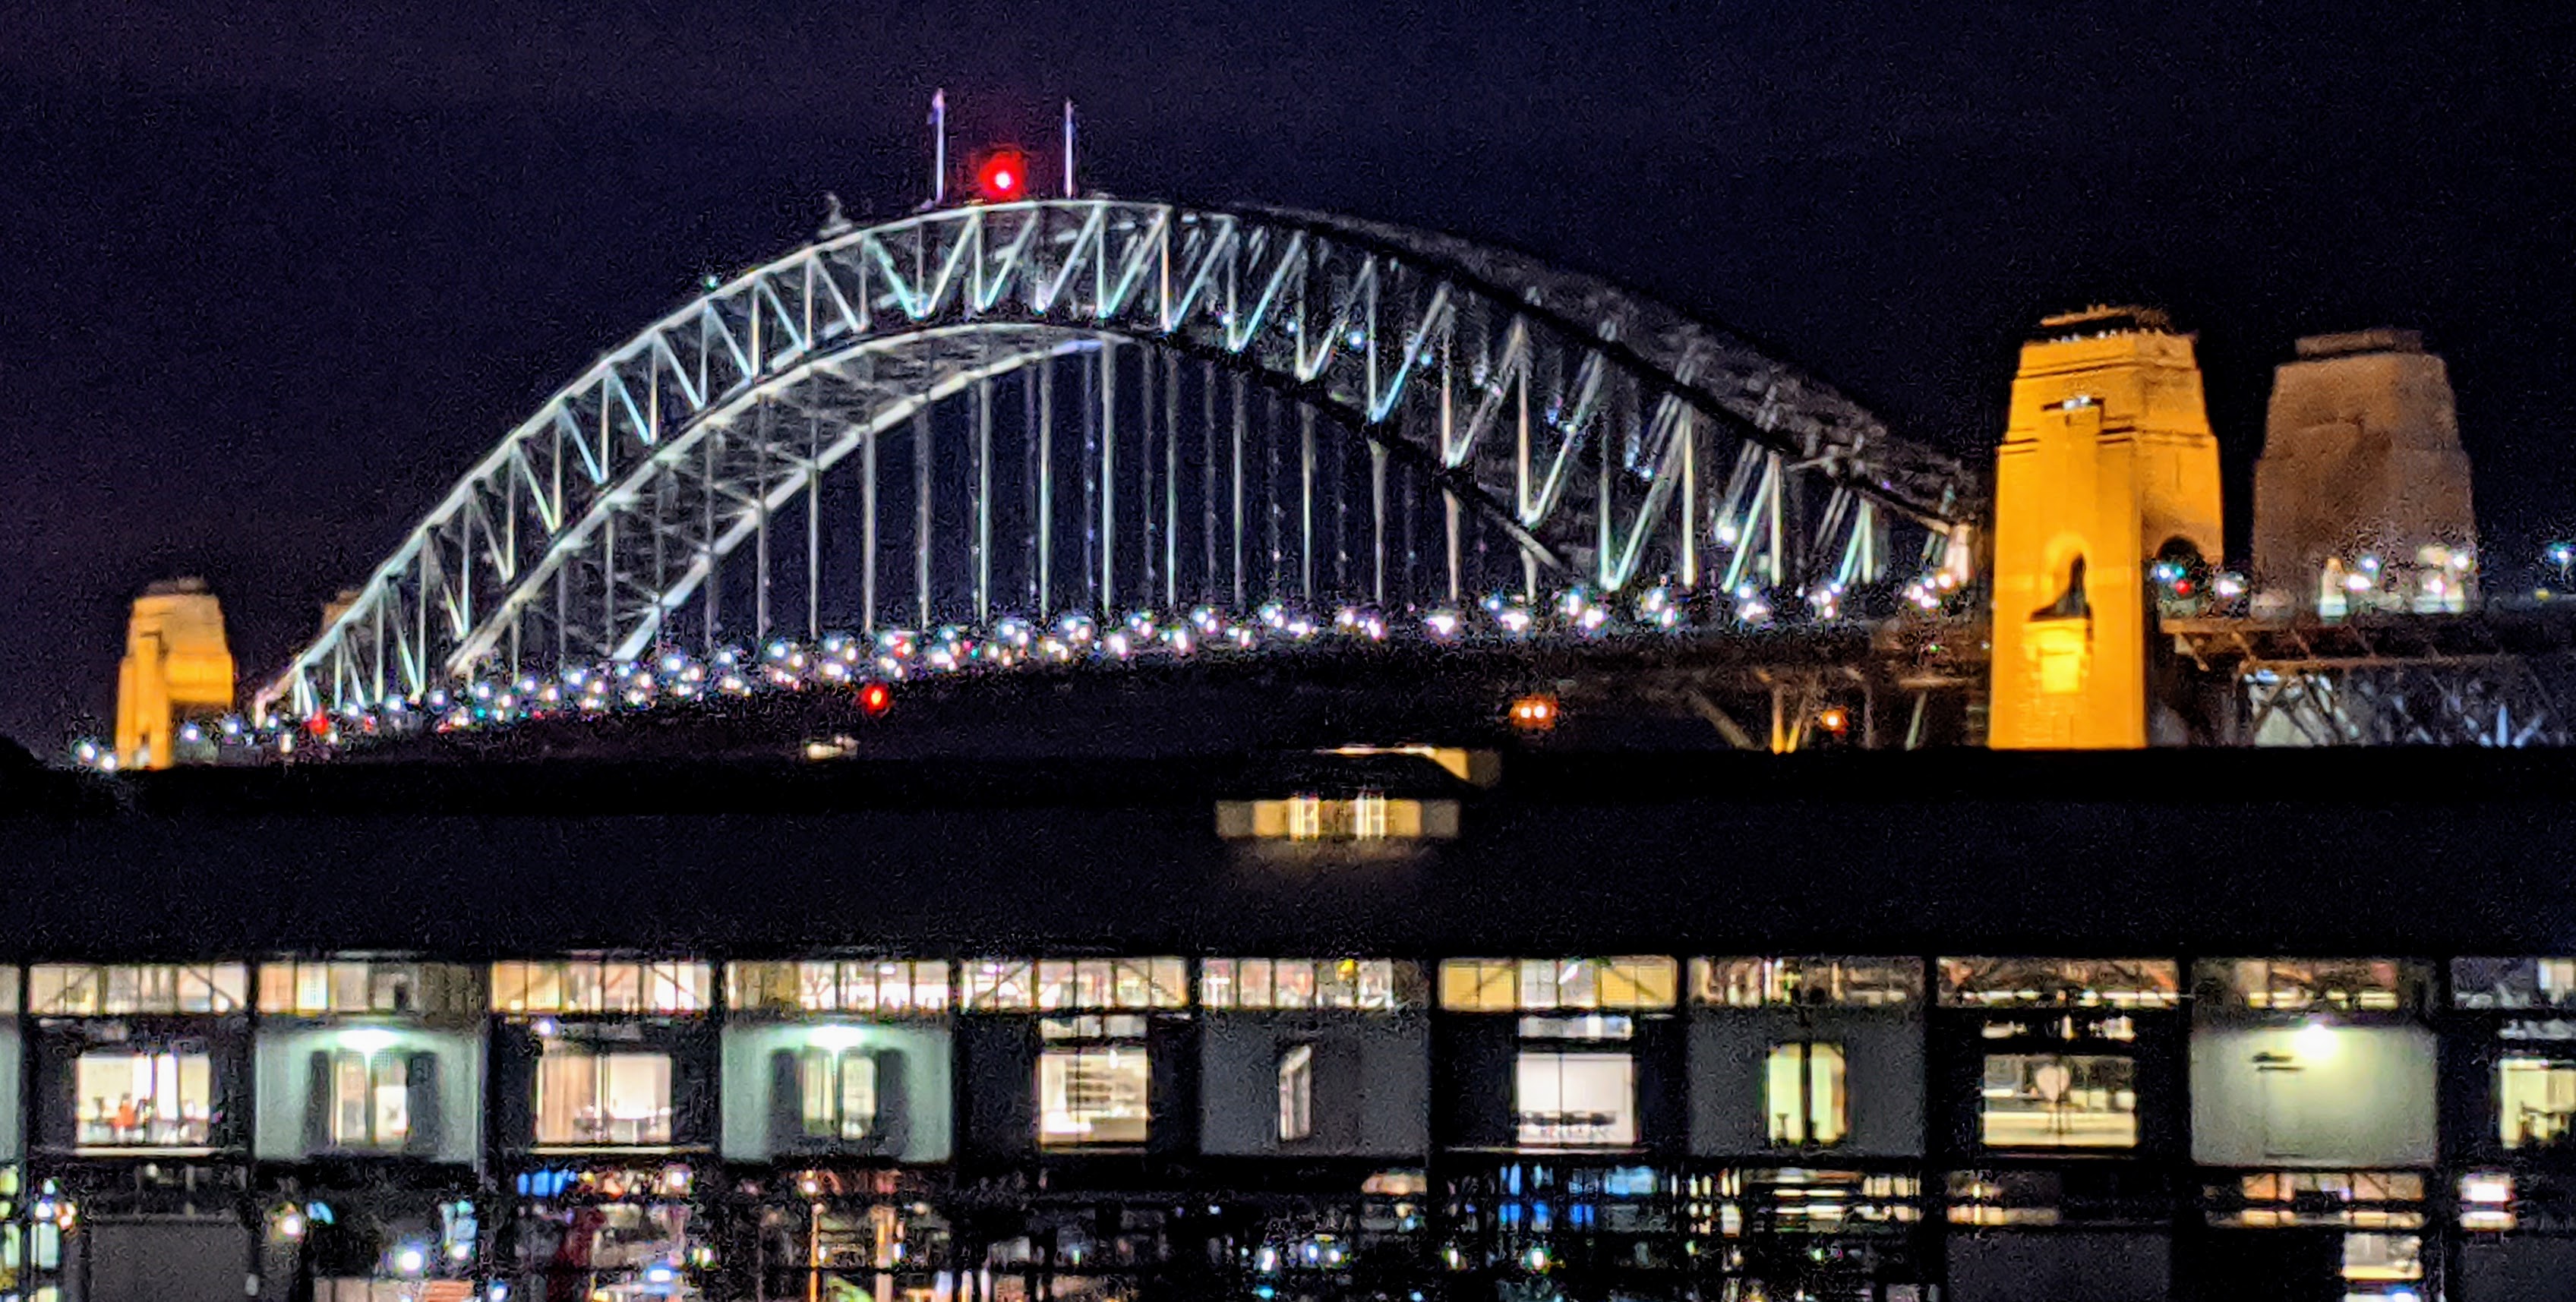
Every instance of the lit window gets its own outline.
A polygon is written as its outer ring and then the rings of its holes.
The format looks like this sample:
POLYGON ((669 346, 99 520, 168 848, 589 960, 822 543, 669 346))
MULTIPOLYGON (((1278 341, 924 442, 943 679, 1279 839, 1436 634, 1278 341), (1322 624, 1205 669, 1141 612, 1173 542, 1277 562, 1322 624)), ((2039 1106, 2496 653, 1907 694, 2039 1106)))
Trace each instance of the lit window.
POLYGON ((258 973, 258 1010, 264 1014, 315 1017, 345 1013, 388 1014, 396 1015, 471 1010, 480 1006, 480 996, 472 987, 472 968, 417 963, 338 960, 326 962, 294 961, 261 964, 258 973))
POLYGON ((1057 1146, 1142 1144, 1147 1139, 1150 1117, 1148 1102, 1150 1076, 1147 1051, 1141 1046, 1114 1045, 1053 1048, 1041 1052, 1038 1071, 1039 1139, 1042 1145, 1057 1146))
POLYGON ((506 1013, 610 1014, 623 1013, 683 1014, 707 1011, 714 986, 712 965, 699 962, 641 962, 578 958, 566 960, 495 963, 492 970, 492 1011, 506 1013))
POLYGON ((2138 1142, 2134 1060, 2121 1055, 1992 1054, 1985 1057, 1981 1122, 1982 1143, 1990 1147, 2087 1148, 2131 1148, 2138 1142))
POLYGON ((663 1145, 671 1142, 673 1114, 670 1059, 662 1054, 630 1052, 597 1053, 576 1044, 550 1042, 538 1061, 535 1085, 536 1142, 541 1145, 589 1145, 612 1146, 663 1145))
POLYGON ((1519 1054, 1515 1076, 1515 1120, 1518 1144, 1534 1148, 1625 1147, 1635 1144, 1637 1127, 1633 1058, 1623 1053, 1532 1051, 1519 1054))
POLYGON ((1677 965, 1669 957, 1495 960, 1491 959, 1444 960, 1440 977, 1442 1007, 1454 1011, 1547 1011, 1563 1009, 1655 1010, 1672 1008, 1677 998, 1677 965))
POLYGON ((207 1054, 119 1050, 84 1052, 75 1063, 77 1146, 87 1149, 204 1147, 210 1143, 214 1108, 212 1061, 207 1054))
POLYGON ((2565 1142, 2576 1123, 2576 1062, 2510 1055, 2499 1062, 2499 1116, 2501 1141, 2506 1148, 2551 1146, 2565 1142))
POLYGON ((1314 1047, 1301 1044, 1288 1047, 1281 1053, 1278 1069, 1278 1138, 1285 1143, 1311 1138, 1313 1127, 1314 1047))
POLYGON ((1845 1137, 1849 1120, 1845 1056, 1839 1044, 1803 1042, 1779 1045, 1771 1050, 1766 1064, 1765 1093, 1770 1143, 1777 1146, 1834 1145, 1845 1137))
POLYGON ((798 1068, 803 1132, 808 1138, 847 1141, 865 1140, 874 1130, 877 1116, 877 1064, 873 1055, 860 1051, 837 1051, 815 1048, 799 1054, 798 1068))
POLYGON ((1455 838, 1457 833, 1458 805, 1455 801, 1388 797, 1384 792, 1364 791, 1348 797, 1301 794, 1282 798, 1217 803, 1218 833, 1225 838, 1313 843, 1455 838))
POLYGON ((248 968, 240 964, 190 965, 123 965, 105 966, 42 964, 30 970, 31 1014, 73 1016, 152 1014, 230 1014, 242 1011, 248 1002, 248 968))
POLYGON ((824 960, 797 962, 735 962, 726 966, 725 980, 729 1010, 747 1012, 851 1013, 889 1017, 941 1015, 948 1009, 950 971, 946 962, 899 960, 824 960))
POLYGON ((1354 839, 1369 840, 1386 838, 1389 834, 1388 800, 1383 793, 1363 792, 1352 801, 1352 835, 1354 839))
POLYGON ((2215 1001, 2274 1011, 2294 1011, 2320 1006, 2342 1010, 2394 1010, 2413 1003, 2427 980, 2419 965, 2391 960, 2240 959, 2202 961, 2195 976, 2215 1001))
POLYGON ((2451 961, 2453 999, 2457 1007, 2487 1009, 2576 1008, 2576 959, 2562 958, 2464 958, 2451 961))
POLYGON ((2357 1232, 2344 1235, 2342 1278, 2349 1283, 2393 1283, 2420 1280, 2424 1276, 2421 1235, 2357 1232))
POLYGON ((985 960, 964 965, 962 983, 963 1009, 972 1012, 1089 1010, 1094 1009, 1174 1009, 1188 1007, 1187 962, 1174 956, 1153 958, 1058 960, 985 960))
POLYGON ((1707 1006, 1742 1007, 1813 1005, 1852 1007, 1892 1007, 1919 1003, 1924 994, 1922 965, 1914 959, 1858 957, 1701 958, 1692 962, 1693 1001, 1707 1006))
POLYGON ((1940 1003, 1948 1007, 2044 1006, 2134 1008, 2172 1008, 2180 1003, 2179 964, 2164 960, 2103 960, 2023 958, 1943 958, 1938 963, 1940 1003))
POLYGON ((1290 798, 1286 803, 1286 836, 1292 840, 1317 840, 1323 836, 1323 800, 1310 794, 1290 798))
POLYGON ((340 1149, 398 1150, 405 1145, 411 1132, 410 1084, 407 1060, 399 1054, 344 1051, 328 1055, 331 1096, 329 1107, 331 1146, 340 1149))

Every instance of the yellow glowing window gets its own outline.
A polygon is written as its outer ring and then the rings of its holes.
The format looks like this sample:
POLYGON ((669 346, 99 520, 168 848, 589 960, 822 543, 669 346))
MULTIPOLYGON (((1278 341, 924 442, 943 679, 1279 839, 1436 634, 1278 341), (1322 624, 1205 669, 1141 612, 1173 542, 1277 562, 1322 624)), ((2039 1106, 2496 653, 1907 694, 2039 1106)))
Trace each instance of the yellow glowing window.
POLYGON ((1981 1113, 1981 1140, 1988 1147, 2072 1148, 2133 1148, 2138 1142, 2137 1103, 2134 1060, 2116 1055, 1995 1054, 1985 1057, 1981 1113))
POLYGON ((41 964, 31 969, 29 1011, 35 1015, 114 1016, 147 1013, 231 1014, 245 1010, 250 992, 248 966, 240 964, 188 965, 112 965, 108 966, 41 964))
POLYGON ((1672 1008, 1677 1000, 1678 964, 1668 957, 1638 957, 1554 959, 1460 959, 1443 961, 1440 982, 1442 1007, 1455 1011, 1547 1011, 1568 1009, 1656 1010, 1672 1008))
POLYGON ((1842 1047, 1829 1043, 1805 1042, 1776 1045, 1766 1060, 1765 1095, 1769 1142, 1777 1146, 1834 1145, 1846 1136, 1848 1125, 1847 1071, 1842 1047))
POLYGON ((1695 1002, 1711 1006, 1744 1008, 1785 1005, 1821 1005, 1851 1007, 1891 1007, 1918 1003, 1925 993, 1922 965, 1914 959, 1887 957, 1771 957, 1696 959, 1692 965, 1692 996, 1695 1002))
POLYGON ((850 1013, 881 1016, 939 1015, 947 1011, 950 995, 949 965, 944 961, 863 959, 786 962, 735 962, 727 965, 725 977, 729 1008, 738 1011, 850 1013))
POLYGON ((972 1012, 1044 1011, 1114 1009, 1176 1009, 1188 1006, 1187 964, 1177 956, 1146 958, 1037 960, 978 960, 961 965, 961 1009, 972 1012))
POLYGON ((1418 1000, 1418 992, 1409 998, 1405 991, 1416 989, 1418 977, 1411 965, 1387 960, 1335 959, 1204 959, 1200 974, 1200 1006, 1212 1009, 1315 1009, 1393 1011, 1418 1000))
POLYGON ((2563 1144, 2576 1129, 2576 1063, 2524 1056, 2507 1056, 2498 1065, 2499 1137, 2506 1148, 2542 1147, 2563 1144))
POLYGON ((676 1014, 704 1012, 712 1005, 713 965, 704 962, 670 961, 648 962, 579 958, 563 960, 502 962, 492 965, 491 1010, 502 1013, 551 1013, 592 1014, 635 1013, 676 1014))

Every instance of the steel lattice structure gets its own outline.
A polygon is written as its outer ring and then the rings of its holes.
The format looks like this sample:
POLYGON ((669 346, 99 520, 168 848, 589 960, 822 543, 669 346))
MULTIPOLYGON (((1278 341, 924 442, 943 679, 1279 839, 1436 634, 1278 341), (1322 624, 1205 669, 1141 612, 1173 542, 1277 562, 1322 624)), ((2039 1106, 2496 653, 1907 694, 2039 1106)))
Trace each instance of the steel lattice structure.
POLYGON ((709 290, 598 360, 473 466, 268 689, 299 712, 367 706, 477 675, 782 632, 1187 605, 1422 605, 1549 583, 1802 595, 1965 562, 1980 489, 1959 463, 1897 440, 1856 404, 1734 336, 1612 285, 1459 240, 1329 215, 1090 198, 945 208, 866 228, 827 228, 815 242, 709 290))

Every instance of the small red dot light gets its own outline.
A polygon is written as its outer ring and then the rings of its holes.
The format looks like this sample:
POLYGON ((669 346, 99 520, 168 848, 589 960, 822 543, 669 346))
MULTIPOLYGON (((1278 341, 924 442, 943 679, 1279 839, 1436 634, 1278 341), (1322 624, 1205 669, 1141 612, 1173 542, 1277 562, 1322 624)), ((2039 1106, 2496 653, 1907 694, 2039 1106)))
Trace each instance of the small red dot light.
POLYGON ((1026 156, 1016 149, 1000 149, 986 156, 977 170, 976 187, 981 197, 992 202, 1014 201, 1024 197, 1027 180, 1026 156))
POLYGON ((859 689, 858 702, 863 712, 871 717, 882 716, 890 710, 892 701, 890 688, 881 682, 869 682, 859 689))

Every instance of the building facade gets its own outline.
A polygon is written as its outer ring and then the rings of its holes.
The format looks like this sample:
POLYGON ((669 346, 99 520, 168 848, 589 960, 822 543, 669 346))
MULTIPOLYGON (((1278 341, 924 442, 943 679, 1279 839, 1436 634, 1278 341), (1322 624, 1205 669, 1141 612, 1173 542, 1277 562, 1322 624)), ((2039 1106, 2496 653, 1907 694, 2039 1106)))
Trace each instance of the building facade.
POLYGON ((413 956, 245 957, 192 964, 39 963, 0 970, 0 1296, 16 1302, 879 1298, 1589 1296, 2164 1300, 2258 1287, 2272 1298, 2536 1299, 2576 1272, 2576 958, 2081 958, 1954 956, 727 957, 589 953, 466 964, 413 956))

